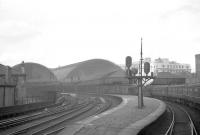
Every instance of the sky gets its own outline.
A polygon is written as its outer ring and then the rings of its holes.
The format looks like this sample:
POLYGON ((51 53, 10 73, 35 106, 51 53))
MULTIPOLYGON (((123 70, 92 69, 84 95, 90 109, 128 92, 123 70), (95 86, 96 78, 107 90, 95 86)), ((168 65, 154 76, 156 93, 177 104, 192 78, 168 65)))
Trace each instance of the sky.
POLYGON ((0 0, 0 63, 6 65, 12 66, 23 61, 28 62, 34 62, 42 64, 50 68, 66 65, 90 59, 99 58, 109 60, 117 64, 124 64, 126 56, 132 56, 133 61, 138 61, 140 56, 140 39, 143 38, 143 52, 144 57, 150 57, 153 59, 160 58, 168 58, 174 61, 191 64, 194 72, 195 59, 194 55, 200 53, 200 0, 111 0, 26 0, 0 0))

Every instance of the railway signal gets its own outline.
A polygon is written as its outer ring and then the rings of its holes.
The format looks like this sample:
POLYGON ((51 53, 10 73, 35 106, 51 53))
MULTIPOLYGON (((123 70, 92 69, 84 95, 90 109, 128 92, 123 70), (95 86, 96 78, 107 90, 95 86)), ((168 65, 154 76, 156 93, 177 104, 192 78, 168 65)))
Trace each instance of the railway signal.
POLYGON ((150 63, 149 62, 145 62, 144 65, 144 71, 146 75, 148 75, 150 71, 150 63))
POLYGON ((126 67, 130 69, 130 68, 132 65, 132 60, 131 56, 127 56, 126 59, 126 67))
POLYGON ((138 108, 140 108, 140 109, 144 106, 143 97, 143 93, 142 88, 145 84, 147 82, 151 79, 154 79, 153 74, 152 72, 150 77, 149 75, 148 77, 148 75, 150 71, 150 63, 146 62, 144 64, 144 72, 146 75, 144 76, 142 75, 143 71, 143 67, 142 69, 143 63, 143 59, 142 54, 143 56, 142 47, 142 37, 141 40, 141 51, 140 55, 141 53, 140 64, 139 69, 135 68, 133 68, 130 70, 132 63, 132 58, 129 56, 126 57, 126 69, 127 77, 129 80, 130 85, 131 84, 133 79, 135 83, 136 81, 136 83, 138 87, 138 108), (136 77, 136 73, 137 75, 139 70, 139 75, 137 76, 136 77))

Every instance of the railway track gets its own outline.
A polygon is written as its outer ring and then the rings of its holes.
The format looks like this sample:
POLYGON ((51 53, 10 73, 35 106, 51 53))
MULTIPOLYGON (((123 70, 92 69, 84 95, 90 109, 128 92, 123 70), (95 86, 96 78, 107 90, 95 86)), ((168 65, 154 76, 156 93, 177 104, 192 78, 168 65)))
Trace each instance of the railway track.
POLYGON ((80 115, 74 119, 72 121, 57 125, 57 127, 52 127, 45 132, 42 133, 45 135, 54 135, 62 130, 67 126, 72 124, 72 125, 76 123, 73 123, 81 120, 85 118, 92 117, 101 113, 115 106, 112 105, 117 105, 113 103, 116 102, 112 100, 112 99, 104 97, 104 98, 106 102, 103 104, 99 104, 95 106, 96 107, 90 110, 86 113, 82 115, 80 115))
POLYGON ((44 110, 40 112, 34 113, 29 115, 19 116, 21 117, 12 118, 4 120, 1 120, 0 123, 0 129, 2 130, 7 129, 11 127, 17 126, 31 121, 39 119, 45 117, 49 116, 53 114, 56 114, 68 109, 72 108, 73 105, 71 104, 65 103, 67 104, 61 104, 63 105, 52 108, 49 108, 44 110))
POLYGON ((96 100, 95 102, 94 100, 92 101, 82 102, 82 104, 77 104, 77 105, 70 108, 68 107, 63 107, 63 106, 54 110, 54 112, 47 111, 45 116, 44 114, 41 115, 40 113, 29 116, 27 116, 10 120, 6 121, 2 121, 2 123, 0 123, 0 128, 2 125, 2 129, 3 129, 21 124, 24 124, 18 127, 9 129, 5 132, 1 132, 2 135, 6 134, 9 135, 28 134, 32 135, 49 134, 54 134, 60 131, 65 128, 63 127, 61 123, 65 123, 67 121, 71 121, 69 120, 77 117, 80 116, 88 111, 93 109, 93 116, 95 114, 101 113, 111 107, 112 102, 108 102, 105 104, 104 105, 100 104, 100 102, 96 100), (97 107, 94 110, 93 108, 97 107))
POLYGON ((3 132, 0 134, 5 135, 3 134, 10 135, 27 134, 28 132, 33 131, 33 129, 42 128, 42 126, 54 123, 57 119, 57 122, 59 118, 60 122, 62 120, 68 115, 73 114, 77 114, 75 113, 82 109, 86 107, 87 106, 91 105, 91 103, 83 103, 85 104, 80 104, 75 107, 72 108, 74 109, 70 109, 66 111, 66 110, 61 112, 61 113, 52 114, 51 116, 46 117, 26 123, 26 124, 19 126, 15 128, 12 128, 6 132, 3 132))
POLYGON ((173 135, 171 134, 176 135, 198 135, 198 134, 194 125, 193 120, 192 120, 190 115, 184 108, 179 105, 172 103, 168 103, 168 107, 169 105, 171 109, 170 108, 172 115, 173 113, 173 118, 169 128, 167 131, 165 135, 173 135))
POLYGON ((171 122, 169 126, 169 127, 165 133, 165 135, 172 135, 175 121, 175 118, 174 114, 175 116, 173 109, 171 108, 173 107, 167 106, 171 114, 172 119, 171 117, 171 122))
POLYGON ((33 127, 31 127, 31 129, 29 133, 32 135, 40 135, 44 133, 51 128, 56 126, 59 125, 59 124, 69 120, 82 114, 93 108, 96 104, 94 103, 91 103, 87 104, 69 112, 64 114, 63 115, 51 120, 44 123, 43 121, 41 125, 40 123, 40 126, 36 125, 37 128, 33 127), (32 129, 33 128, 35 129, 32 129))
POLYGON ((139 134, 140 135, 198 135, 198 133, 195 126, 192 118, 189 112, 190 111, 184 108, 186 107, 179 104, 171 102, 166 102, 167 106, 166 112, 156 121, 154 122, 150 125, 142 130, 139 134))

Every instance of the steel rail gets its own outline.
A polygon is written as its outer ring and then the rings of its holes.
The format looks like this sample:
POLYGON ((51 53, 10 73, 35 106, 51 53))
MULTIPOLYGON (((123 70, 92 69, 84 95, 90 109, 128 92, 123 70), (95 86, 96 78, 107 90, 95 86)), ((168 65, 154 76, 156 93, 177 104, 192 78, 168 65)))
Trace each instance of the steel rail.
MULTIPOLYGON (((38 118, 27 119, 23 119, 20 121, 21 120, 11 121, 12 122, 8 124, 8 123, 3 126, 5 127, 14 126, 20 124, 24 124, 30 122, 34 120, 38 120, 39 118, 43 118, 48 117, 52 115, 56 115, 60 113, 63 113, 65 111, 70 111, 70 109, 72 109, 81 105, 83 105, 83 103, 79 104, 73 106, 71 103, 70 105, 68 104, 63 105, 67 107, 65 107, 66 109, 59 110, 57 111, 54 107, 54 110, 52 111, 45 111, 46 114, 42 114, 44 115, 40 114, 42 115, 37 117, 38 118)), ((23 118, 25 118, 24 116, 23 118)))
MULTIPOLYGON (((4 120, 0 120, 0 125, 6 124, 8 122, 13 122, 15 120, 26 118, 31 117, 29 116, 34 116, 39 114, 44 113, 44 108, 43 110, 42 108, 43 111, 42 111, 35 113, 30 114, 17 117, 6 119, 4 120)), ((59 108, 63 107, 63 105, 59 105, 55 107, 50 107, 47 109, 51 109, 55 110, 59 108)), ((64 104, 65 106, 69 104, 64 104)))
MULTIPOLYGON (((97 115, 109 109, 112 105, 112 101, 108 100, 105 101, 107 102, 103 104, 99 104, 102 106, 97 107, 97 108, 96 112, 92 115, 90 117, 97 115)), ((54 134, 59 132, 65 128, 65 126, 63 126, 57 129, 55 129, 46 133, 43 133, 43 135, 49 135, 54 134)), ((53 127, 59 124, 60 123, 64 122, 65 121, 67 120, 63 120, 63 121, 56 123, 58 124, 53 125, 41 130, 42 131, 37 131, 34 133, 30 135, 36 135, 45 130, 51 127, 53 127)))
POLYGON ((63 127, 59 128, 50 132, 42 134, 45 135, 55 135, 53 134, 60 132, 61 131, 66 127, 63 127))
POLYGON ((12 127, 16 125, 22 124, 26 122, 27 122, 41 118, 46 117, 50 115, 60 113, 65 110, 64 107, 65 106, 57 106, 59 107, 55 107, 53 110, 49 111, 45 111, 29 115, 27 115, 22 117, 10 119, 1 121, 0 124, 0 129, 4 129, 10 127, 12 127))
POLYGON ((19 134, 26 133, 26 131, 30 129, 38 126, 42 124, 47 123, 51 121, 55 120, 61 117, 65 117, 63 116, 68 115, 77 111, 80 109, 85 107, 85 106, 89 106, 87 105, 91 103, 87 103, 87 104, 82 105, 84 106, 78 106, 80 107, 75 108, 72 110, 66 111, 68 112, 63 112, 63 114, 57 117, 43 121, 40 122, 30 126, 23 128, 25 129, 20 129, 16 131, 9 133, 7 134, 10 135, 15 135, 19 134))
POLYGON ((172 115, 172 120, 170 125, 168 129, 165 134, 166 135, 172 135, 175 121, 175 117, 174 119, 175 115, 174 117, 174 112, 172 108, 168 105, 168 107, 172 115))
POLYGON ((193 120, 192 120, 190 115, 183 107, 179 106, 178 106, 180 109, 186 113, 190 121, 191 135, 198 135, 197 132, 197 131, 194 125, 193 120))
MULTIPOLYGON (((198 134, 195 127, 190 115, 184 108, 179 105, 176 105, 176 107, 177 107, 184 112, 187 116, 189 120, 189 123, 188 123, 190 127, 191 131, 190 129, 191 135, 198 135, 198 134)), ((173 133, 173 128, 175 124, 175 115, 174 114, 175 114, 172 108, 172 107, 169 106, 173 106, 168 103, 168 107, 170 108, 173 113, 173 120, 171 123, 169 128, 165 134, 166 135, 172 135, 173 133)))
POLYGON ((86 112, 96 106, 94 105, 96 104, 91 104, 91 106, 86 106, 85 108, 81 108, 84 110, 79 110, 79 113, 78 111, 74 112, 73 113, 72 115, 67 117, 68 118, 65 118, 60 121, 56 122, 51 125, 47 126, 46 127, 36 131, 30 134, 33 135, 35 135, 42 134, 40 133, 50 128, 60 124, 61 123, 62 123, 75 117, 81 115, 81 114, 86 112))

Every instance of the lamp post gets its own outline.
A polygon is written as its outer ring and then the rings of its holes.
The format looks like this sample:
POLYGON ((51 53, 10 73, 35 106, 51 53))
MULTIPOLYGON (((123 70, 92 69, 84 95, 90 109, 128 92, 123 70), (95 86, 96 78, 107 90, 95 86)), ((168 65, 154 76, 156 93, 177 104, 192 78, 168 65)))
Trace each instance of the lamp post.
POLYGON ((126 71, 127 75, 126 73, 128 80, 129 78, 129 84, 132 84, 132 80, 134 80, 133 82, 137 84, 138 90, 138 108, 140 108, 140 109, 144 106, 143 97, 143 89, 142 89, 146 82, 147 82, 151 79, 154 79, 153 74, 153 72, 151 72, 151 76, 148 76, 148 75, 150 71, 150 64, 147 62, 144 63, 144 73, 147 75, 143 76, 142 72, 143 74, 143 68, 142 68, 143 63, 143 59, 142 42, 142 37, 141 39, 141 48, 140 57, 141 55, 140 60, 139 69, 135 68, 130 68, 132 64, 132 58, 129 56, 126 57, 126 71), (137 77, 136 74, 138 74, 138 69, 139 70, 139 74, 137 77))

